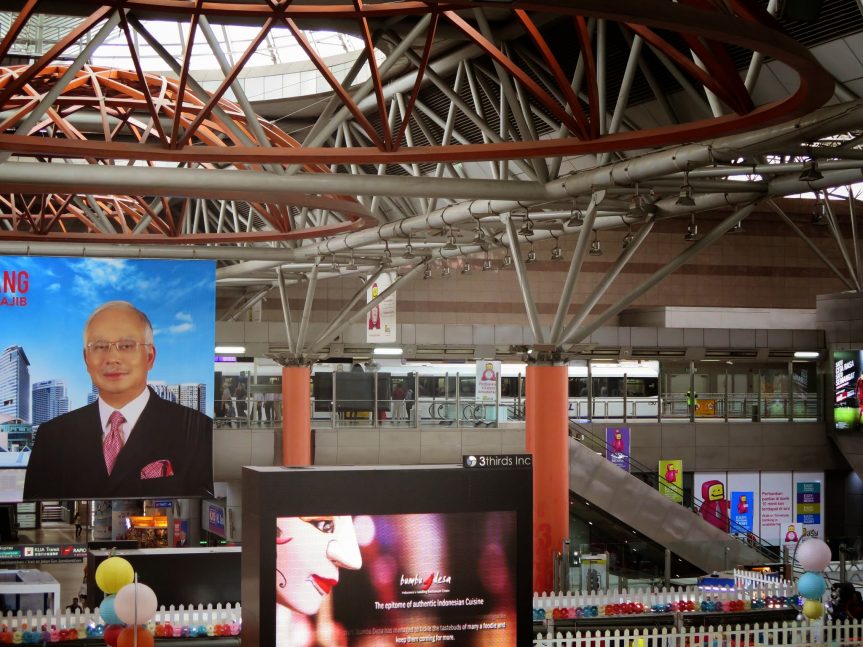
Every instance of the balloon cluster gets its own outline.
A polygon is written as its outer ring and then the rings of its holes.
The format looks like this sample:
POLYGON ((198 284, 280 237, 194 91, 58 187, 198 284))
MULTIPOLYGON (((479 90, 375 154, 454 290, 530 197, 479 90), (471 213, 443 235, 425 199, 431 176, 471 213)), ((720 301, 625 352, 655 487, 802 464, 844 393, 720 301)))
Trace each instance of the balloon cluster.
POLYGON ((831 560, 831 552, 829 546, 822 540, 815 538, 808 538, 798 543, 795 558, 805 571, 799 578, 797 584, 797 589, 801 597, 805 599, 802 612, 805 617, 814 620, 822 617, 824 610, 821 600, 827 586, 821 573, 829 564, 831 560))
POLYGON ((120 557, 112 556, 102 562, 97 568, 95 574, 96 583, 100 590, 106 594, 99 608, 99 612, 106 625, 101 636, 110 647, 153 647, 154 641, 153 635, 145 626, 155 615, 157 608, 156 595, 150 587, 135 581, 134 569, 128 561, 120 557))

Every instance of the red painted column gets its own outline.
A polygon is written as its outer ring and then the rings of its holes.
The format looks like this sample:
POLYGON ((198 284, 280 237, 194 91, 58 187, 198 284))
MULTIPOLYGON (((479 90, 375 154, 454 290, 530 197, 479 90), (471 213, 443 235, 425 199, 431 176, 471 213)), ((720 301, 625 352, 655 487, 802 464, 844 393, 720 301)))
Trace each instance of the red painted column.
POLYGON ((562 549, 562 541, 569 536, 569 455, 568 432, 568 383, 566 366, 528 365, 526 376, 526 450, 533 455, 533 524, 534 532, 533 587, 535 592, 551 592, 553 587, 553 554, 562 549))
POLYGON ((282 372, 282 464, 288 466, 307 466, 312 464, 313 460, 311 442, 310 380, 311 370, 309 366, 284 366, 282 372))

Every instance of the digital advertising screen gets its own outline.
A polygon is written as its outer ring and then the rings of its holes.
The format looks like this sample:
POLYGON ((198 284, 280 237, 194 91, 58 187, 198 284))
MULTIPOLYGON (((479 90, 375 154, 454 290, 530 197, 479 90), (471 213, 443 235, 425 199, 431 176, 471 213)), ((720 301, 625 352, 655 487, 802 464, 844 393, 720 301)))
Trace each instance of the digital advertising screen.
POLYGON ((324 644, 336 647, 376 647, 430 643, 497 647, 524 644, 532 638, 531 468, 484 470, 433 466, 416 468, 312 468, 306 469, 244 468, 244 546, 260 544, 260 550, 243 550, 243 631, 257 644, 302 647, 324 644))
POLYGON ((863 377, 861 377, 861 366, 863 366, 863 351, 855 350, 853 351, 834 351, 833 356, 834 380, 834 400, 833 417, 835 429, 839 431, 858 431, 861 427, 861 413, 863 405, 863 377))
POLYGON ((212 493, 213 354, 215 335, 215 264, 210 261, 182 261, 33 257, 0 257, 0 453, 8 453, 5 461, 27 466, 22 493, 4 493, 13 500, 200 497, 212 493))

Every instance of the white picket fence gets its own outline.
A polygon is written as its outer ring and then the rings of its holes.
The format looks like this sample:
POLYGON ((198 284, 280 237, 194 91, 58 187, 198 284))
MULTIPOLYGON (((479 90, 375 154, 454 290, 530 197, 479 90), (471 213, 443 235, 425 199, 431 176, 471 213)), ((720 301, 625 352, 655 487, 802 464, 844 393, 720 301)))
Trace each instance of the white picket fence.
POLYGON ((780 624, 720 626, 709 628, 687 628, 683 629, 659 628, 634 630, 592 631, 569 633, 537 634, 533 647, 753 647, 765 645, 782 645, 786 647, 842 647, 859 646, 863 640, 863 624, 858 620, 827 625, 789 622, 780 624))
POLYGON ((575 593, 535 593, 533 599, 533 608, 551 611, 557 608, 575 608, 589 606, 601 607, 630 602, 642 604, 647 609, 656 604, 669 604, 684 601, 692 601, 699 605, 704 600, 723 602, 755 597, 764 600, 778 597, 787 598, 796 596, 795 584, 787 581, 765 580, 750 585, 745 591, 705 591, 696 586, 661 588, 650 592, 642 590, 585 594, 575 593))
POLYGON ((767 574, 760 572, 751 571, 739 569, 733 569, 733 576, 736 588, 743 588, 747 589, 754 588, 758 588, 778 583, 784 583, 793 587, 793 583, 783 579, 776 574, 767 574))
MULTIPOLYGON (((198 605, 161 607, 152 622, 162 624, 169 622, 172 626, 187 627, 211 626, 221 624, 241 623, 241 605, 220 605, 198 605)), ((39 629, 43 627, 62 629, 79 629, 104 623, 97 609, 77 612, 66 612, 57 614, 47 613, 23 612, 0 614, 0 625, 5 625, 9 631, 28 629, 39 629)))

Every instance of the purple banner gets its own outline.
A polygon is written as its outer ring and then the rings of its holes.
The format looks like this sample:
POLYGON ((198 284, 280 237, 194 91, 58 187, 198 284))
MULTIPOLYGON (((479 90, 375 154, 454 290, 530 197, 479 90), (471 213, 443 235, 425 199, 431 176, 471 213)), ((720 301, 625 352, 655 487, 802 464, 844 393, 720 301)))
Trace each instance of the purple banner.
POLYGON ((606 458, 613 463, 628 472, 630 468, 629 464, 630 450, 630 428, 626 427, 606 427, 606 458))

